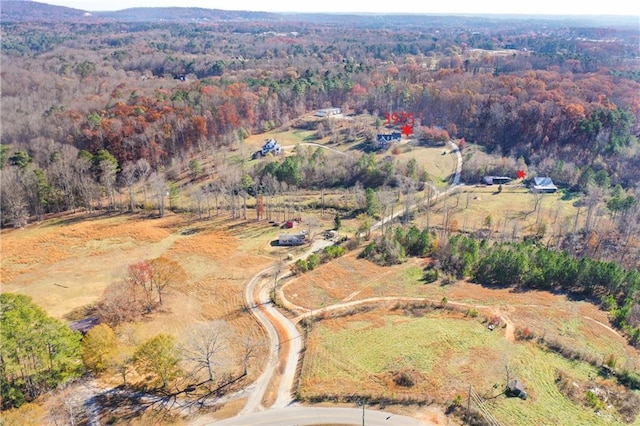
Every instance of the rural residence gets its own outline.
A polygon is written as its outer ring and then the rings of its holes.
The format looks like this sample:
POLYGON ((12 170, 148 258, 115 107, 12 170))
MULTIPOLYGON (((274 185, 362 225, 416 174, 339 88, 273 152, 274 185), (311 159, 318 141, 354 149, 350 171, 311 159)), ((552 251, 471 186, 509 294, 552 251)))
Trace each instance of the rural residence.
POLYGON ((556 192, 558 188, 556 186, 550 177, 534 177, 533 179, 532 192, 541 193, 552 193, 556 192))
POLYGON ((270 153, 274 155, 278 155, 281 153, 282 149, 281 145, 274 139, 267 139, 262 147, 260 152, 262 156, 265 156, 270 153))
POLYGON ((393 132, 390 134, 378 134, 376 141, 376 149, 386 149, 392 144, 401 141, 401 132, 393 132))

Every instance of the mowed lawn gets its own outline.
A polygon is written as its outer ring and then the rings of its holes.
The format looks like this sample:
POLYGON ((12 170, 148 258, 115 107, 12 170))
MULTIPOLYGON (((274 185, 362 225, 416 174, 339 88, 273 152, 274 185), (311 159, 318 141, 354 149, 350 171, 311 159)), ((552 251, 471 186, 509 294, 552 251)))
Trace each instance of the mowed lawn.
MULTIPOLYGON (((401 163, 406 163, 412 158, 416 160, 419 166, 424 168, 429 175, 432 184, 440 190, 445 189, 451 182, 457 166, 457 156, 452 152, 450 145, 437 147, 417 146, 415 140, 407 143, 402 143, 398 146, 400 154, 392 156, 401 163)), ((387 156, 391 151, 385 153, 387 156)))
POLYGON ((557 371, 563 371, 576 381, 585 381, 597 376, 597 371, 587 364, 567 360, 556 354, 545 351, 530 342, 511 342, 498 330, 492 332, 477 320, 454 313, 434 311, 419 317, 405 316, 399 311, 373 311, 348 317, 323 320, 315 324, 309 334, 299 391, 300 395, 306 398, 323 395, 361 395, 373 397, 400 399, 407 397, 434 399, 445 406, 459 394, 465 399, 471 383, 475 392, 488 398, 487 405, 497 420, 506 425, 580 425, 623 424, 610 415, 598 416, 590 409, 577 405, 560 393, 555 383, 557 371), (507 365, 512 378, 522 380, 529 397, 525 400, 499 395, 505 387, 507 365), (394 372, 409 371, 415 382, 412 387, 397 386, 392 379, 394 372))

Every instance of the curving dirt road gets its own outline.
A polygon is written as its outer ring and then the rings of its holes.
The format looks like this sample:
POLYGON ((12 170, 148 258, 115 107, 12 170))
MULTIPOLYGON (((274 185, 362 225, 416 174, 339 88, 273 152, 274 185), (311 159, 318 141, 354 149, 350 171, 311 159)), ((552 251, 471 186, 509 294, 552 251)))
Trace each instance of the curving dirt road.
MULTIPOLYGON (((270 291, 273 285, 272 276, 275 272, 275 265, 260 272, 251 279, 245 289, 245 303, 258 320, 266 329, 270 339, 270 355, 263 373, 252 386, 247 403, 241 411, 240 415, 261 411, 265 409, 262 404, 269 385, 277 371, 282 371, 276 400, 272 408, 286 407, 294 401, 292 394, 299 355, 302 349, 302 337, 295 324, 283 315, 273 304, 270 297, 270 291), (280 353, 281 349, 287 351, 284 363, 280 366, 281 362, 280 353)), ((325 240, 315 240, 307 251, 300 258, 305 257, 314 252, 332 244, 332 242, 325 240)))
MULTIPOLYGON (((251 279, 245 289, 245 304, 267 331, 270 341, 270 355, 264 371, 254 384, 247 388, 249 396, 246 404, 238 416, 215 423, 227 425, 262 424, 280 424, 284 421, 302 425, 309 425, 321 423, 336 423, 353 422, 352 417, 357 418, 365 413, 357 408, 341 408, 297 407, 288 409, 294 402, 292 392, 302 344, 302 337, 296 326, 297 321, 291 321, 278 311, 271 301, 269 294, 273 284, 270 277, 277 270, 275 265, 260 272, 251 279), (281 372, 275 403, 264 413, 255 415, 268 409, 262 405, 269 386, 277 372, 281 372), (280 357, 280 350, 286 352, 280 357)), ((420 420, 382 412, 368 410, 368 424, 394 424, 421 425, 420 420)), ((435 200, 455 189, 459 184, 462 165, 462 157, 456 144, 449 142, 457 156, 457 165, 452 184, 446 191, 436 193, 435 200)), ((302 257, 333 243, 325 240, 316 240, 302 257)), ((399 211, 371 226, 373 230, 404 213, 399 211)), ((312 143, 303 143, 303 145, 318 146, 343 155, 344 153, 334 148, 312 143)), ((363 302, 357 301, 343 303, 337 306, 342 307, 363 302)), ((288 303, 280 290, 278 295, 284 303, 288 303)), ((412 205, 409 209, 414 210, 418 205, 412 205)))

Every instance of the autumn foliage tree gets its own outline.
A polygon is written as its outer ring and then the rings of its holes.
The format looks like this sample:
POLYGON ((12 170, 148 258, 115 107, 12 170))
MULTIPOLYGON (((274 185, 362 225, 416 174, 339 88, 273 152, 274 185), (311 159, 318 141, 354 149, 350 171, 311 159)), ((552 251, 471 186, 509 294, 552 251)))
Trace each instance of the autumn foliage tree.
POLYGON ((117 339, 112 329, 106 324, 99 324, 87 332, 82 341, 83 353, 82 357, 85 366, 90 370, 99 373, 104 371, 112 365, 117 349, 117 339))
POLYGON ((134 363, 136 370, 140 373, 150 375, 151 379, 147 384, 151 386, 157 386, 163 389, 167 387, 172 381, 180 375, 181 371, 179 367, 179 359, 174 337, 167 334, 160 334, 147 340, 137 347, 133 355, 134 363))
POLYGON ((148 261, 142 261, 129 265, 124 279, 110 285, 106 290, 98 306, 98 314, 102 320, 108 324, 115 325, 124 322, 134 321, 158 308, 163 302, 163 297, 169 287, 179 285, 186 277, 186 273, 179 263, 165 257, 161 257, 148 261))
POLYGON ((178 262, 164 257, 160 257, 150 261, 149 264, 152 272, 151 277, 152 282, 151 285, 157 297, 157 303, 162 306, 163 300, 163 296, 167 288, 176 286, 183 282, 186 278, 186 272, 178 262))

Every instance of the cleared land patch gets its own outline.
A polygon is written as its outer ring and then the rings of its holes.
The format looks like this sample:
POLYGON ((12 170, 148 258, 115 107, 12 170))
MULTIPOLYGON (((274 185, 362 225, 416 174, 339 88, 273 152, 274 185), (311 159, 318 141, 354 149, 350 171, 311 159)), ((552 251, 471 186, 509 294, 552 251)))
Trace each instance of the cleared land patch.
POLYGON ((487 288, 477 284, 461 281, 445 286, 438 283, 426 284, 422 281, 422 268, 430 260, 414 258, 403 264, 390 267, 381 267, 366 260, 357 258, 357 253, 353 252, 302 275, 286 284, 283 290, 286 298, 292 303, 308 310, 316 310, 335 304, 344 303, 348 297, 350 302, 381 297, 419 297, 438 304, 444 297, 451 303, 466 309, 474 308, 487 317, 507 316, 515 329, 527 328, 537 335, 556 341, 601 361, 613 354, 618 358, 618 367, 627 367, 630 371, 640 371, 640 352, 628 344, 625 338, 612 328, 606 313, 589 301, 573 300, 565 295, 558 295, 542 291, 519 292, 509 288, 487 288))
POLYGON ((597 371, 587 364, 569 361, 557 354, 545 351, 530 342, 511 343, 502 333, 489 331, 482 323, 461 314, 437 310, 420 317, 406 316, 401 311, 379 310, 346 317, 323 320, 315 323, 309 333, 299 392, 304 399, 315 400, 330 397, 345 399, 354 394, 377 399, 397 400, 432 399, 442 404, 450 403, 457 395, 466 395, 471 384, 477 393, 487 398, 487 405, 498 420, 508 425, 541 424, 623 424, 612 416, 600 417, 593 412, 572 402, 559 391, 555 383, 557 371, 567 372, 577 380, 586 380, 597 375, 597 371), (509 366, 511 377, 523 381, 529 398, 525 401, 500 395, 506 383, 505 366, 509 366), (413 382, 412 386, 400 385, 394 378, 399 372, 404 372, 413 382))

